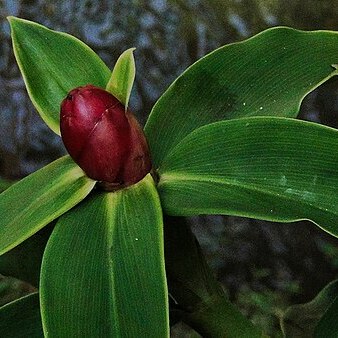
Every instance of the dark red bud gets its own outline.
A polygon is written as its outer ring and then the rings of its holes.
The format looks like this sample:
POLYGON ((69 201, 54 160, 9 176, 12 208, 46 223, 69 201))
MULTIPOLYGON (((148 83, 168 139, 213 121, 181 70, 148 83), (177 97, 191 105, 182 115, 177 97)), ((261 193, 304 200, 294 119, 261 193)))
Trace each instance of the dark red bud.
POLYGON ((142 129, 133 115, 129 110, 125 111, 125 107, 111 94, 100 88, 90 85, 73 89, 62 102, 61 107, 60 126, 62 139, 66 148, 73 159, 85 172, 91 179, 110 183, 117 186, 126 186, 138 182, 151 170, 151 164, 148 146, 142 129))

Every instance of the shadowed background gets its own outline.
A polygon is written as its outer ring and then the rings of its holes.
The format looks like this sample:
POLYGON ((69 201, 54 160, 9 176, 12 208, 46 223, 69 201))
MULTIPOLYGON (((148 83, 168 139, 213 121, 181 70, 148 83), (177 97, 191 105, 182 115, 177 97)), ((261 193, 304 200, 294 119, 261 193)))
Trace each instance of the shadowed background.
MULTIPOLYGON (((272 26, 284 25, 307 30, 325 29, 338 30, 338 3, 331 0, 290 0, 286 3, 282 0, 194 0, 123 0, 107 1, 91 0, 77 1, 57 0, 53 2, 46 0, 0 0, 0 178, 12 180, 20 178, 61 156, 65 152, 60 139, 43 123, 30 102, 14 58, 6 16, 13 15, 38 22, 56 30, 64 31, 76 36, 92 47, 111 69, 120 54, 129 47, 136 47, 135 55, 137 71, 135 84, 129 105, 143 124, 155 101, 181 72, 200 57, 222 45, 244 39, 272 26)), ((208 259, 218 278, 224 285, 230 297, 250 318, 270 332, 275 332, 279 314, 291 303, 308 301, 327 283, 337 275, 338 263, 338 242, 308 222, 282 224, 231 217, 196 217, 191 219, 193 229, 207 255, 208 259)), ((338 128, 338 78, 333 78, 305 98, 301 108, 300 118, 322 123, 338 128)))

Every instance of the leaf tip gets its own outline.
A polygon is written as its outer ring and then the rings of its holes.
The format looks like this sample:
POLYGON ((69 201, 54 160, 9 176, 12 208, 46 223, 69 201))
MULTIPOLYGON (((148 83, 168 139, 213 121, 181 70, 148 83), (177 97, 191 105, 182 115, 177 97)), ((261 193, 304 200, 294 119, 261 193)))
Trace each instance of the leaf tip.
POLYGON ((31 23, 29 20, 26 20, 15 16, 11 16, 11 15, 6 17, 12 31, 12 35, 18 27, 18 26, 31 23))
POLYGON ((15 22, 16 22, 18 18, 17 18, 13 16, 7 16, 6 18, 9 23, 10 27, 12 27, 15 22))
POLYGON ((120 56, 118 60, 117 61, 118 63, 119 59, 121 60, 126 56, 128 56, 131 60, 132 64, 135 65, 134 54, 135 49, 136 51, 136 47, 133 47, 126 49, 120 56))
POLYGON ((25 20, 11 15, 6 17, 11 26, 16 23, 21 22, 19 21, 23 21, 25 20))

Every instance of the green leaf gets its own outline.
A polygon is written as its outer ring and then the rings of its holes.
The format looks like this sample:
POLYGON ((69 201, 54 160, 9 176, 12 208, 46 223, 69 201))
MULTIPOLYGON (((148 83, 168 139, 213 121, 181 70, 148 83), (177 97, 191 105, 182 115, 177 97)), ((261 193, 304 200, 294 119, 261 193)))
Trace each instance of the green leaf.
MULTIPOLYGON (((327 285, 313 300, 305 304, 299 304, 289 307, 283 316, 281 321, 281 325, 285 338, 304 337, 314 337, 315 328, 320 320, 337 297, 338 293, 338 281, 336 280, 327 285)), ((332 337, 332 335, 325 335, 322 337, 332 337)), ((335 317, 334 316, 336 322, 336 315, 335 317)))
POLYGON ((159 199, 152 177, 149 175, 135 185, 113 193, 95 192, 75 208, 60 218, 47 245, 42 265, 41 280, 41 307, 44 330, 49 337, 165 337, 169 336, 167 293, 164 265, 162 215, 159 199))
POLYGON ((160 179, 158 187, 165 213, 171 215, 224 214, 244 216, 266 220, 285 222, 307 219, 311 220, 333 235, 337 236, 338 197, 337 193, 338 179, 338 130, 312 123, 288 118, 254 117, 218 122, 202 127, 193 132, 177 145, 165 159, 159 171, 160 179))
POLYGON ((135 77, 135 62, 133 54, 134 48, 130 48, 122 53, 116 63, 114 68, 110 79, 106 87, 106 90, 111 93, 127 108, 131 92, 135 77))
POLYGON ((42 329, 41 319, 39 305, 39 298, 38 293, 34 293, 19 299, 0 307, 0 336, 3 338, 40 338, 44 337, 42 329))
POLYGON ((47 224, 64 213, 78 203, 91 191, 96 182, 87 177, 84 173, 72 160, 69 156, 64 156, 25 178, 12 186, 0 194, 0 255, 16 246, 35 233, 47 224))
POLYGON ((110 76, 110 71, 100 58, 85 44, 73 36, 60 32, 56 32, 36 23, 13 17, 8 17, 11 27, 14 53, 25 82, 27 90, 31 100, 43 119, 47 124, 55 133, 60 134, 59 127, 59 114, 61 102, 69 91, 76 87, 88 84, 92 84, 100 87, 105 88, 110 76))
POLYGON ((218 49, 201 59, 185 71, 169 88, 162 96, 155 105, 147 123, 145 129, 155 167, 160 166, 163 159, 173 147, 181 141, 185 136, 198 127, 217 121, 259 115, 268 116, 296 117, 300 104, 304 96, 330 77, 338 73, 332 65, 338 62, 338 33, 326 31, 304 32, 288 28, 280 27, 267 30, 245 41, 228 45, 218 49))

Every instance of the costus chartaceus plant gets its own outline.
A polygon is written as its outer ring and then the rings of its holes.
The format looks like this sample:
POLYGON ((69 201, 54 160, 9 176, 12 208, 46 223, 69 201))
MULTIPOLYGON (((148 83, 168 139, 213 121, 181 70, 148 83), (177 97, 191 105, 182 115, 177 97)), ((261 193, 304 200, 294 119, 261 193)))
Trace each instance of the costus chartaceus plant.
MULTIPOLYGON (((269 29, 246 40, 221 47, 197 61, 178 77, 155 103, 142 130, 128 106, 135 75, 134 48, 127 49, 117 60, 112 70, 86 45, 74 37, 26 20, 9 17, 14 53, 31 100, 41 117, 54 132, 61 136, 69 153, 7 188, 0 196, 0 273, 28 281, 36 287, 36 292, 0 307, 0 337, 13 337, 170 337, 170 324, 183 321, 204 337, 261 337, 266 335, 231 304, 206 263, 202 252, 184 217, 198 215, 233 215, 278 222, 308 220, 338 238, 338 145, 337 130, 318 124, 296 119, 302 99, 322 83, 338 73, 338 33, 330 31, 306 32, 284 27, 269 29), (21 266, 30 265, 29 273, 14 269, 10 259, 17 256, 21 266)), ((308 336, 327 337, 338 332, 335 325, 338 312, 338 283, 332 282, 308 305, 288 309, 282 320, 282 330, 285 336, 308 336)))
POLYGON ((108 92, 91 84, 71 90, 61 104, 60 119, 60 127, 62 139, 67 150, 76 163, 80 166, 89 177, 95 180, 100 181, 107 187, 115 188, 128 186, 142 180, 151 170, 151 161, 148 146, 142 129, 133 115, 118 99, 108 92))

